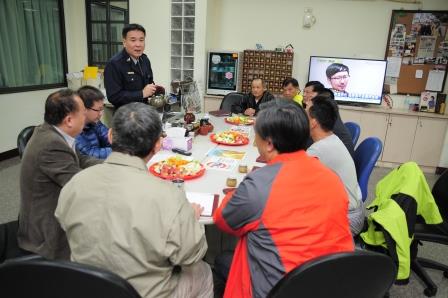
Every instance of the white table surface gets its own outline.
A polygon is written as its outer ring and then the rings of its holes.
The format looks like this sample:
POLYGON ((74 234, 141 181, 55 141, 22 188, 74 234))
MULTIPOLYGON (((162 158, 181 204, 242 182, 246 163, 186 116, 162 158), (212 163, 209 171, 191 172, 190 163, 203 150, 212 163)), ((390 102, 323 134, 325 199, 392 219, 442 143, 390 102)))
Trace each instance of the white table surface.
MULTIPOLYGON (((244 159, 240 163, 247 165, 249 173, 254 165, 261 167, 266 164, 256 162, 256 159, 259 155, 257 148, 254 145, 254 135, 253 126, 250 126, 249 143, 243 146, 229 146, 213 143, 210 139, 210 133, 206 136, 199 135, 194 138, 192 149, 192 158, 201 162, 205 160, 209 151, 214 148, 219 148, 237 151, 246 152, 244 159)), ((185 181, 185 191, 190 192, 194 192, 219 194, 219 204, 224 197, 223 190, 226 186, 226 181, 228 177, 232 177, 236 178, 238 183, 242 181, 246 174, 239 173, 237 167, 233 170, 229 171, 206 169, 204 175, 195 179, 185 181)), ((210 115, 210 121, 214 126, 214 130, 212 134, 230 129, 232 125, 228 124, 224 121, 225 117, 215 117, 210 115)), ((167 157, 177 155, 170 151, 160 150, 148 163, 149 166, 156 162, 167 158, 167 157)), ((213 224, 213 219, 210 217, 201 217, 199 221, 204 224, 213 224)))

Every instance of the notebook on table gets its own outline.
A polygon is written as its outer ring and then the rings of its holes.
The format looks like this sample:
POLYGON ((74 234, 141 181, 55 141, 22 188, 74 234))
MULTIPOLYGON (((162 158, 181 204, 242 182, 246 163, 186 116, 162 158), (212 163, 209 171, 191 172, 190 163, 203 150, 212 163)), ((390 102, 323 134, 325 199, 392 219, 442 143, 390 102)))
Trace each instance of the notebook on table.
POLYGON ((213 216, 213 214, 218 206, 219 200, 219 195, 215 194, 208 193, 190 192, 186 192, 186 196, 189 202, 198 204, 204 208, 203 212, 201 216, 209 217, 213 216))

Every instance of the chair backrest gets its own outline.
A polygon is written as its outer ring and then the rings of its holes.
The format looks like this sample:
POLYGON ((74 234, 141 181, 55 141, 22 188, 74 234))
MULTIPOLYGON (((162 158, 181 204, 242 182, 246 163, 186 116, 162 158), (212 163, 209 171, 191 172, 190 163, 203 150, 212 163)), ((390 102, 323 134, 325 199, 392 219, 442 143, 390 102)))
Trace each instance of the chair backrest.
POLYGON ((382 254, 366 251, 349 252, 333 254, 321 257, 308 261, 290 272, 278 282, 267 296, 272 298, 293 297, 305 297, 322 298, 333 297, 356 298, 360 297, 367 298, 379 298, 384 296, 395 280, 396 274, 396 267, 391 258, 382 254))
POLYGON ((35 297, 58 298, 56 297, 73 298, 77 298, 81 297, 86 298, 102 297, 115 298, 139 298, 140 296, 136 291, 127 281, 115 274, 95 267, 66 261, 52 261, 48 260, 25 257, 23 258, 11 259, 0 266, 0 279, 2 282, 2 293, 9 293, 16 298, 35 297))
POLYGON ((448 170, 445 170, 435 183, 432 189, 432 194, 439 209, 439 211, 444 221, 444 222, 448 224, 448 170))
POLYGON ((238 105, 240 104, 243 99, 245 95, 244 93, 234 92, 233 92, 225 95, 221 102, 220 109, 221 110, 228 112, 232 112, 232 106, 237 104, 238 105))
POLYGON ((3 263, 7 259, 14 258, 20 256, 21 252, 17 242, 18 220, 0 224, 0 263, 3 263))
POLYGON ((19 133, 17 140, 17 146, 19 153, 20 158, 22 158, 25 148, 34 131, 35 127, 36 126, 29 126, 25 128, 19 133))
POLYGON ((352 140, 354 146, 355 148, 360 135, 360 127, 357 123, 353 122, 345 122, 344 124, 348 131, 350 132, 352 140))
POLYGON ((368 192, 368 183, 370 175, 382 151, 382 144, 381 140, 375 137, 370 137, 363 140, 355 150, 354 161, 356 167, 358 182, 362 192, 362 199, 364 202, 367 198, 368 192))

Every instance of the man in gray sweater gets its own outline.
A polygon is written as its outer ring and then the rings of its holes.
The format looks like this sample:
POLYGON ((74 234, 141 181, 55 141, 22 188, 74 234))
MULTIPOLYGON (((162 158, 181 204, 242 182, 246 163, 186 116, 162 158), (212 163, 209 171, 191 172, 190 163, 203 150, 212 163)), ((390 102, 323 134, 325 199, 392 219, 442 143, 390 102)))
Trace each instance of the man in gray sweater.
POLYGON ((310 124, 310 134, 314 142, 307 150, 307 154, 318 157, 321 162, 336 173, 340 178, 345 186, 349 197, 349 214, 350 228, 353 235, 359 234, 363 227, 365 217, 364 208, 361 191, 358 184, 355 165, 347 149, 340 139, 334 134, 332 130, 337 119, 338 109, 334 101, 327 97, 319 95, 313 98, 306 107, 306 111, 308 115, 310 124))

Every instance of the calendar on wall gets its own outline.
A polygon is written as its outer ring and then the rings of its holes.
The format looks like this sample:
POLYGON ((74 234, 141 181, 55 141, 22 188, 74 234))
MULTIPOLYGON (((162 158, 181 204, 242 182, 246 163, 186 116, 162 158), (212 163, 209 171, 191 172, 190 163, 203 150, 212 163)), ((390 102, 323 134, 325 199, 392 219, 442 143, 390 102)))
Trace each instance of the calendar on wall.
POLYGON ((256 78, 260 78, 264 80, 268 91, 274 94, 280 94, 282 91, 282 85, 283 80, 292 76, 293 58, 293 53, 262 50, 244 50, 241 85, 241 91, 245 93, 250 92, 251 84, 252 80, 256 78))

